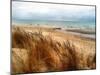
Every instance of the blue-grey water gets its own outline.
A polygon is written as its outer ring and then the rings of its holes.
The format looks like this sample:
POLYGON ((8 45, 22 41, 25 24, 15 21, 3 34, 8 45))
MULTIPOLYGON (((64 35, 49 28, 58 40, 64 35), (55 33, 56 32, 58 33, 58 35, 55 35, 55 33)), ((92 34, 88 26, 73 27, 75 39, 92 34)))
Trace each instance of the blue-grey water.
POLYGON ((12 22, 19 24, 17 23, 21 24, 25 24, 38 25, 43 25, 52 26, 64 28, 78 28, 91 29, 95 30, 95 22, 93 21, 94 22, 90 21, 39 21, 35 20, 35 21, 30 20, 26 20, 22 21, 23 20, 17 20, 19 21, 14 21, 12 22))

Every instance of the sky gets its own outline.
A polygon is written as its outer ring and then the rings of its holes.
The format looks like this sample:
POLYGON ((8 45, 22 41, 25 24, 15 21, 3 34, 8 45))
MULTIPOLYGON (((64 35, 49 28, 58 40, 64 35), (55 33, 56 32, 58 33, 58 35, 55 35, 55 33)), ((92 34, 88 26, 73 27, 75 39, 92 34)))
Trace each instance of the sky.
POLYGON ((19 2, 13 1, 12 4, 12 19, 15 20, 48 20, 53 21, 51 20, 56 21, 95 21, 95 7, 93 6, 85 6, 73 5, 69 5, 53 4, 40 3, 24 2, 19 2))

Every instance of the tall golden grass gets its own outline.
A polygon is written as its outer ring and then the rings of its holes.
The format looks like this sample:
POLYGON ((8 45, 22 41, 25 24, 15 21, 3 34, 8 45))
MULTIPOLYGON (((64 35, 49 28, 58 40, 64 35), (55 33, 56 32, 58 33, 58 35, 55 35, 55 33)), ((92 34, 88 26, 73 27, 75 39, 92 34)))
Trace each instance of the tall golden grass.
MULTIPOLYGON (((80 69, 79 67, 79 63, 78 63, 80 60, 77 54, 75 46, 72 44, 67 40, 65 42, 61 43, 57 41, 55 41, 50 37, 43 36, 41 31, 32 33, 30 33, 26 31, 25 30, 18 27, 17 27, 12 30, 12 73, 24 73, 45 72, 61 71, 72 70, 76 70, 80 69)), ((89 65, 87 63, 87 66, 91 66, 91 62, 89 62, 88 61, 89 65)), ((95 59, 94 57, 94 61, 91 61, 94 62, 95 60, 95 59)), ((85 69, 84 67, 81 69, 85 69)), ((95 67, 90 67, 93 68, 95 67)))

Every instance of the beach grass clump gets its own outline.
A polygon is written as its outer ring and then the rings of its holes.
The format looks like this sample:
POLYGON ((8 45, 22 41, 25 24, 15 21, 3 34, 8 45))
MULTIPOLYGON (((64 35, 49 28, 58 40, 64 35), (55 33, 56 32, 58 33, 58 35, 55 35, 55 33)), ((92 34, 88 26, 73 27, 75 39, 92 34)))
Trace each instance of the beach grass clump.
POLYGON ((78 64, 80 63, 78 63, 80 59, 78 59, 76 49, 74 45, 67 40, 65 42, 61 43, 57 41, 54 41, 51 37, 47 37, 43 35, 41 31, 35 32, 28 32, 23 29, 22 29, 18 27, 16 27, 12 32, 12 73, 26 73, 43 72, 48 72, 59 71, 74 70, 78 70, 78 64))

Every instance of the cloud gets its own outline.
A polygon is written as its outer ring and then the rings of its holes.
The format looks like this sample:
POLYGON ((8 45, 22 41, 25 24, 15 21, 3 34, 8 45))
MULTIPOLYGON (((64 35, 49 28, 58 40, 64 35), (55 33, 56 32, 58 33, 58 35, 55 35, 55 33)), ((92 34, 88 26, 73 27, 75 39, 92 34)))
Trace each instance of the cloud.
POLYGON ((14 2, 16 1, 12 2, 12 17, 13 19, 17 19, 21 20, 19 19, 26 20, 75 20, 73 21, 79 20, 83 20, 91 18, 93 18, 94 20, 95 16, 95 7, 91 6, 82 6, 72 5, 68 5, 52 4, 37 3, 25 2, 14 2))

